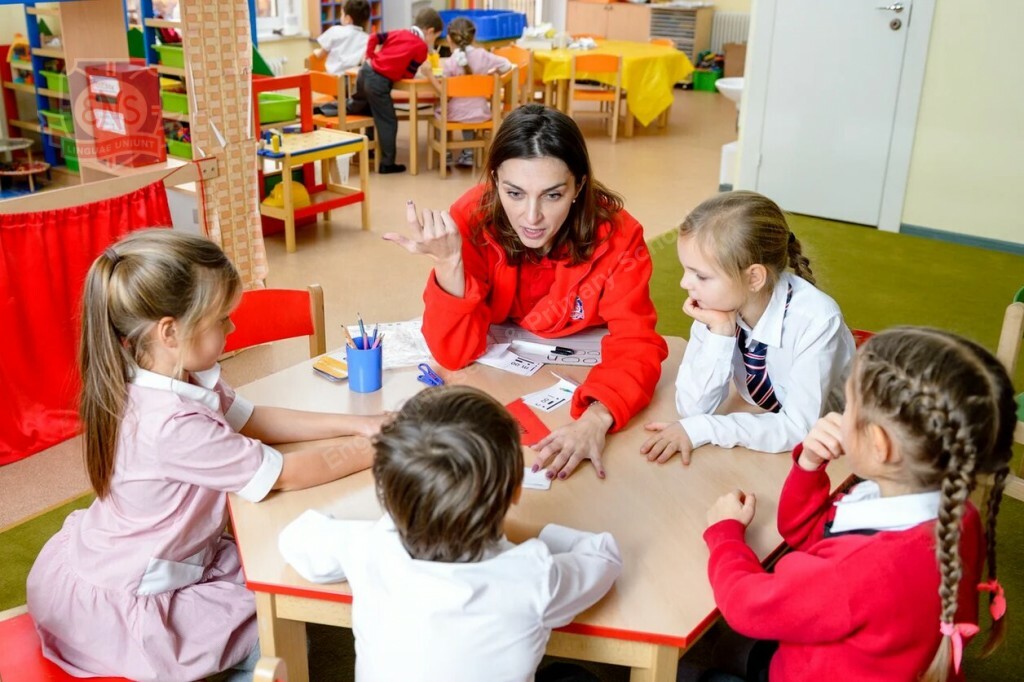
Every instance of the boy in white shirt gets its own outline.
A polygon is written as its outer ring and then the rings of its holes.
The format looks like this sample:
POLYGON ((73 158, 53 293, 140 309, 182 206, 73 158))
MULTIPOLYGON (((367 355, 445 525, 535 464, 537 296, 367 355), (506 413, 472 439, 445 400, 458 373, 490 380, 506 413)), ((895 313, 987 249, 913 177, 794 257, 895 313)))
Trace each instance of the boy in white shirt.
POLYGON ((564 626, 605 594, 622 570, 617 544, 609 533, 592 534, 550 524, 535 538, 515 546, 502 535, 507 509, 520 497, 524 466, 518 425, 501 404, 477 389, 464 386, 445 386, 425 390, 410 400, 375 440, 376 455, 373 468, 378 497, 386 513, 378 522, 335 520, 310 509, 282 531, 278 545, 285 558, 304 578, 316 582, 349 581, 352 587, 357 680, 476 682, 480 680, 519 682, 532 681, 553 627, 564 626))
POLYGON ((364 57, 369 36, 364 30, 370 15, 370 8, 367 0, 348 0, 344 3, 341 23, 326 30, 317 40, 320 47, 314 51, 314 55, 319 58, 327 57, 325 68, 328 73, 335 75, 341 75, 348 69, 360 66, 364 57))

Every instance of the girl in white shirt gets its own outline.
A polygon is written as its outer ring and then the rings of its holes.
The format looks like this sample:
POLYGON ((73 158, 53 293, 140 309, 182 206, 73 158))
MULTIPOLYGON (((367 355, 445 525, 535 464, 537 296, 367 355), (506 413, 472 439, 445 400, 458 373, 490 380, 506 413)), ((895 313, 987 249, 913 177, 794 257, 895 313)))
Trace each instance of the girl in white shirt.
POLYGON ((843 386, 854 351, 854 340, 835 301, 815 287, 809 263, 777 204, 755 192, 737 191, 717 195, 695 208, 679 228, 678 254, 685 271, 680 286, 689 293, 682 310, 695 320, 677 379, 676 404, 682 418, 679 422, 646 424, 646 429, 655 432, 640 448, 650 461, 665 462, 678 452, 684 464, 689 463, 693 449, 709 443, 724 447, 741 446, 768 452, 786 451, 798 444, 822 414, 842 408, 843 386))
POLYGON ((377 439, 373 471, 379 500, 386 513, 379 521, 336 520, 310 509, 282 530, 278 545, 285 558, 304 578, 316 582, 349 581, 354 596, 352 618, 356 644, 356 680, 381 680, 467 682, 532 682, 552 629, 565 625, 607 593, 622 569, 618 548, 611 534, 582 532, 549 523, 536 538, 515 546, 503 536, 504 520, 510 505, 519 499, 524 471, 519 426, 500 403, 475 388, 454 385, 427 389, 408 401, 392 423, 385 425, 377 439))

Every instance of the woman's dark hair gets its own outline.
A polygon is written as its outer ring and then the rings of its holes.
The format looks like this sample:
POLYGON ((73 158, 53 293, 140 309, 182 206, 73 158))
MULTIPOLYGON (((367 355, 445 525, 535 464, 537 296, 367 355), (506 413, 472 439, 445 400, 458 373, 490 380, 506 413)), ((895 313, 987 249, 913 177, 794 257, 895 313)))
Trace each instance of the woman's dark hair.
POLYGON ((566 254, 571 265, 588 261, 599 241, 597 228, 607 221, 615 225, 616 215, 624 207, 622 198, 594 179, 585 141, 581 132, 573 119, 557 110, 537 104, 528 104, 515 109, 505 119, 496 133, 488 155, 486 170, 487 186, 481 206, 483 220, 477 223, 475 236, 479 239, 486 229, 502 248, 509 262, 515 264, 534 256, 531 250, 524 246, 510 224, 501 203, 496 184, 497 171, 508 159, 554 158, 564 162, 575 180, 578 192, 563 226, 557 233, 551 246, 551 254, 566 254))

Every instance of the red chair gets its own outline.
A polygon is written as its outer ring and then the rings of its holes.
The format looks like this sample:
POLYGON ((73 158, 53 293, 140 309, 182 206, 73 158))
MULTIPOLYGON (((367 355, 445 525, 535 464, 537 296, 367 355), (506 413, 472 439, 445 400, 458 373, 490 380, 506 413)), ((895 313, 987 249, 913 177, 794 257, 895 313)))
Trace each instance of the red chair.
MULTIPOLYGON (((77 682, 80 678, 72 676, 43 656, 41 646, 33 620, 27 612, 0 622, 0 641, 4 650, 0 658, 0 678, 5 682, 77 682)), ((92 677, 91 682, 131 682, 125 678, 113 677, 92 677)))
POLYGON ((274 289, 257 289, 244 292, 239 305, 230 318, 237 328, 226 338, 225 353, 278 340, 303 336, 309 336, 310 358, 326 353, 326 342, 323 293, 320 285, 313 284, 306 290, 274 289))

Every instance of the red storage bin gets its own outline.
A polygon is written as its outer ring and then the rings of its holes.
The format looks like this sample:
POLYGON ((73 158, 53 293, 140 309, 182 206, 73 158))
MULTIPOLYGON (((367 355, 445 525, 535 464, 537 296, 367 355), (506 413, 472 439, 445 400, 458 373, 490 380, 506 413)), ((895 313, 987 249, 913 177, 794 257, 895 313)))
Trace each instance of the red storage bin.
POLYGON ((166 161, 166 145, 164 136, 158 74, 154 68, 122 62, 112 62, 108 64, 85 66, 88 96, 87 101, 91 114, 95 138, 96 158, 112 165, 137 167, 166 161))

